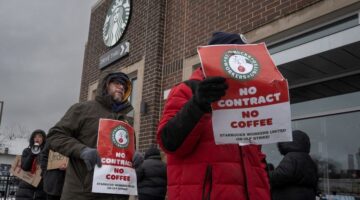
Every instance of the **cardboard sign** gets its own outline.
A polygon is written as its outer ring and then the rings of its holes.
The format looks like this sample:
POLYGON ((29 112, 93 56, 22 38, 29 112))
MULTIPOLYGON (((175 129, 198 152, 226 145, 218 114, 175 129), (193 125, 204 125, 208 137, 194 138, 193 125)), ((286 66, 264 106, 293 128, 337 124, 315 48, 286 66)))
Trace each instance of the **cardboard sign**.
POLYGON ((137 195, 137 181, 135 169, 133 167, 132 159, 135 151, 134 130, 128 123, 122 121, 106 119, 100 119, 99 126, 97 147, 100 157, 101 157, 102 167, 95 166, 93 179, 92 192, 101 193, 120 194, 133 195, 137 195))
POLYGON ((18 154, 15 158, 14 162, 12 164, 10 169, 10 173, 24 181, 34 186, 35 187, 37 187, 41 180, 41 169, 39 164, 38 164, 35 172, 33 175, 31 172, 25 171, 21 168, 21 156, 19 155, 18 154))
POLYGON ((48 160, 47 169, 49 170, 61 168, 65 166, 66 168, 68 163, 69 158, 57 152, 55 152, 51 150, 49 150, 48 160))
POLYGON ((212 120, 214 136, 216 144, 238 144, 242 145, 251 144, 259 144, 274 143, 282 141, 292 141, 290 105, 289 100, 288 84, 276 67, 267 50, 265 44, 251 44, 249 45, 215 45, 198 47, 198 50, 203 68, 203 71, 206 77, 219 76, 225 77, 229 87, 225 96, 216 102, 212 103, 212 120))

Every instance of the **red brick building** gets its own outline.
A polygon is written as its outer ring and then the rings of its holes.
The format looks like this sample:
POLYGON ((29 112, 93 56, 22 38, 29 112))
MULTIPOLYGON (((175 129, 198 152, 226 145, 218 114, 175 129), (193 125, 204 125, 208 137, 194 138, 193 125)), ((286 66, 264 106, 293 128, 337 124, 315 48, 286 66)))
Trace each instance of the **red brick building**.
MULTIPOLYGON (((360 0, 224 0, 220 1, 212 0, 130 0, 130 14, 125 31, 119 41, 112 47, 106 46, 103 40, 103 29, 107 13, 113 0, 99 0, 93 7, 90 21, 89 36, 85 51, 81 87, 80 102, 93 98, 99 76, 105 69, 119 70, 129 74, 134 84, 132 103, 135 108, 133 115, 135 119, 134 125, 137 135, 137 147, 142 151, 155 141, 156 129, 166 97, 172 86, 188 78, 192 70, 198 66, 200 62, 196 52, 196 46, 205 45, 213 32, 218 31, 243 33, 251 43, 265 42, 277 66, 289 82, 292 107, 292 119, 294 128, 303 130, 309 134, 312 140, 312 155, 317 159, 322 175, 323 192, 329 193, 333 190, 354 196, 360 196, 360 187, 349 189, 339 183, 340 179, 352 180, 351 184, 359 184, 359 177, 354 181, 349 173, 360 169, 359 145, 351 141, 360 139, 356 125, 360 118, 360 80, 360 27, 359 22, 360 0), (129 53, 100 69, 100 60, 116 46, 128 41, 129 53), (348 158, 350 154, 354 154, 353 165, 351 170, 348 158), (339 143, 339 132, 347 132, 347 136, 341 137, 344 141, 339 143), (333 125, 332 120, 337 121, 337 126, 333 125), (329 173, 329 166, 335 167, 329 173)), ((277 164, 280 158, 273 146, 269 145, 264 148, 271 162, 277 164)))

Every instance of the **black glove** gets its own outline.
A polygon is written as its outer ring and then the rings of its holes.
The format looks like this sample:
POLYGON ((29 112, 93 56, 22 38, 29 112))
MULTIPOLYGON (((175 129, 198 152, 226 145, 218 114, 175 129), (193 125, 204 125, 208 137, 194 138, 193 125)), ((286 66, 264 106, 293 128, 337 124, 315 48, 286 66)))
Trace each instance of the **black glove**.
POLYGON ((88 171, 90 171, 94 169, 96 163, 98 167, 100 167, 102 166, 101 161, 101 159, 96 149, 87 147, 83 149, 82 149, 80 153, 80 157, 85 163, 88 171))
POLYGON ((224 96, 228 86, 225 78, 216 76, 218 77, 209 77, 200 82, 195 92, 194 99, 194 100, 204 112, 211 112, 211 104, 212 102, 220 100, 222 96, 224 96))

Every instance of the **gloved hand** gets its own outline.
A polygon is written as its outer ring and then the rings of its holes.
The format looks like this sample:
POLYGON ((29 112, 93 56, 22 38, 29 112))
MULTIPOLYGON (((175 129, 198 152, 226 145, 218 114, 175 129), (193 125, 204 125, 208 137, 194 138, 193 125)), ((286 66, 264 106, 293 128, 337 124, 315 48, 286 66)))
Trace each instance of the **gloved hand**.
POLYGON ((100 167, 102 166, 101 161, 101 159, 96 149, 87 147, 83 149, 82 149, 80 153, 80 157, 85 163, 88 171, 90 171, 94 169, 96 163, 98 167, 100 167))
POLYGON ((204 112, 211 112, 211 104, 212 102, 220 100, 221 97, 224 96, 228 86, 225 78, 217 76, 218 77, 209 77, 200 82, 195 92, 194 96, 194 100, 204 112))

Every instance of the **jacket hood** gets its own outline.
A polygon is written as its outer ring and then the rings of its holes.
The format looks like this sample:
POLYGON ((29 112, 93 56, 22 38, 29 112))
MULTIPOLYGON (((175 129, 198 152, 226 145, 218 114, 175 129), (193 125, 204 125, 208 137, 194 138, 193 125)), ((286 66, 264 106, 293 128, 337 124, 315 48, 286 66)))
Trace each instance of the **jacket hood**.
POLYGON ((34 146, 34 139, 36 135, 40 134, 43 138, 43 143, 41 145, 42 148, 45 144, 46 142, 46 133, 44 131, 40 129, 37 129, 33 131, 29 140, 29 145, 30 147, 34 146))
POLYGON ((101 81, 98 86, 97 91, 97 96, 109 96, 107 93, 107 89, 106 89, 109 82, 114 79, 120 80, 120 81, 125 87, 124 98, 123 96, 122 102, 123 102, 127 101, 131 93, 132 88, 130 79, 128 77, 126 74, 121 72, 106 71, 101 75, 100 79, 101 81))
POLYGON ((310 140, 307 134, 306 133, 299 130, 296 130, 292 132, 293 141, 291 142, 281 142, 277 144, 280 153, 283 155, 285 155, 290 152, 301 152, 310 153, 310 146, 311 148, 310 140))
POLYGON ((146 159, 150 157, 151 156, 160 156, 160 152, 158 148, 156 146, 152 146, 145 152, 145 156, 144 158, 146 159))
POLYGON ((200 67, 196 69, 192 74, 190 78, 192 80, 203 80, 205 77, 202 70, 202 67, 200 67))
POLYGON ((107 95, 107 85, 112 79, 116 79, 121 81, 124 85, 126 90, 125 90, 123 98, 121 103, 128 106, 125 107, 132 107, 129 102, 128 99, 131 93, 132 88, 130 80, 127 75, 121 72, 107 71, 105 70, 101 75, 99 81, 100 79, 100 81, 97 88, 96 96, 96 100, 102 104, 110 109, 111 109, 113 104, 115 103, 112 98, 108 93, 107 95))

